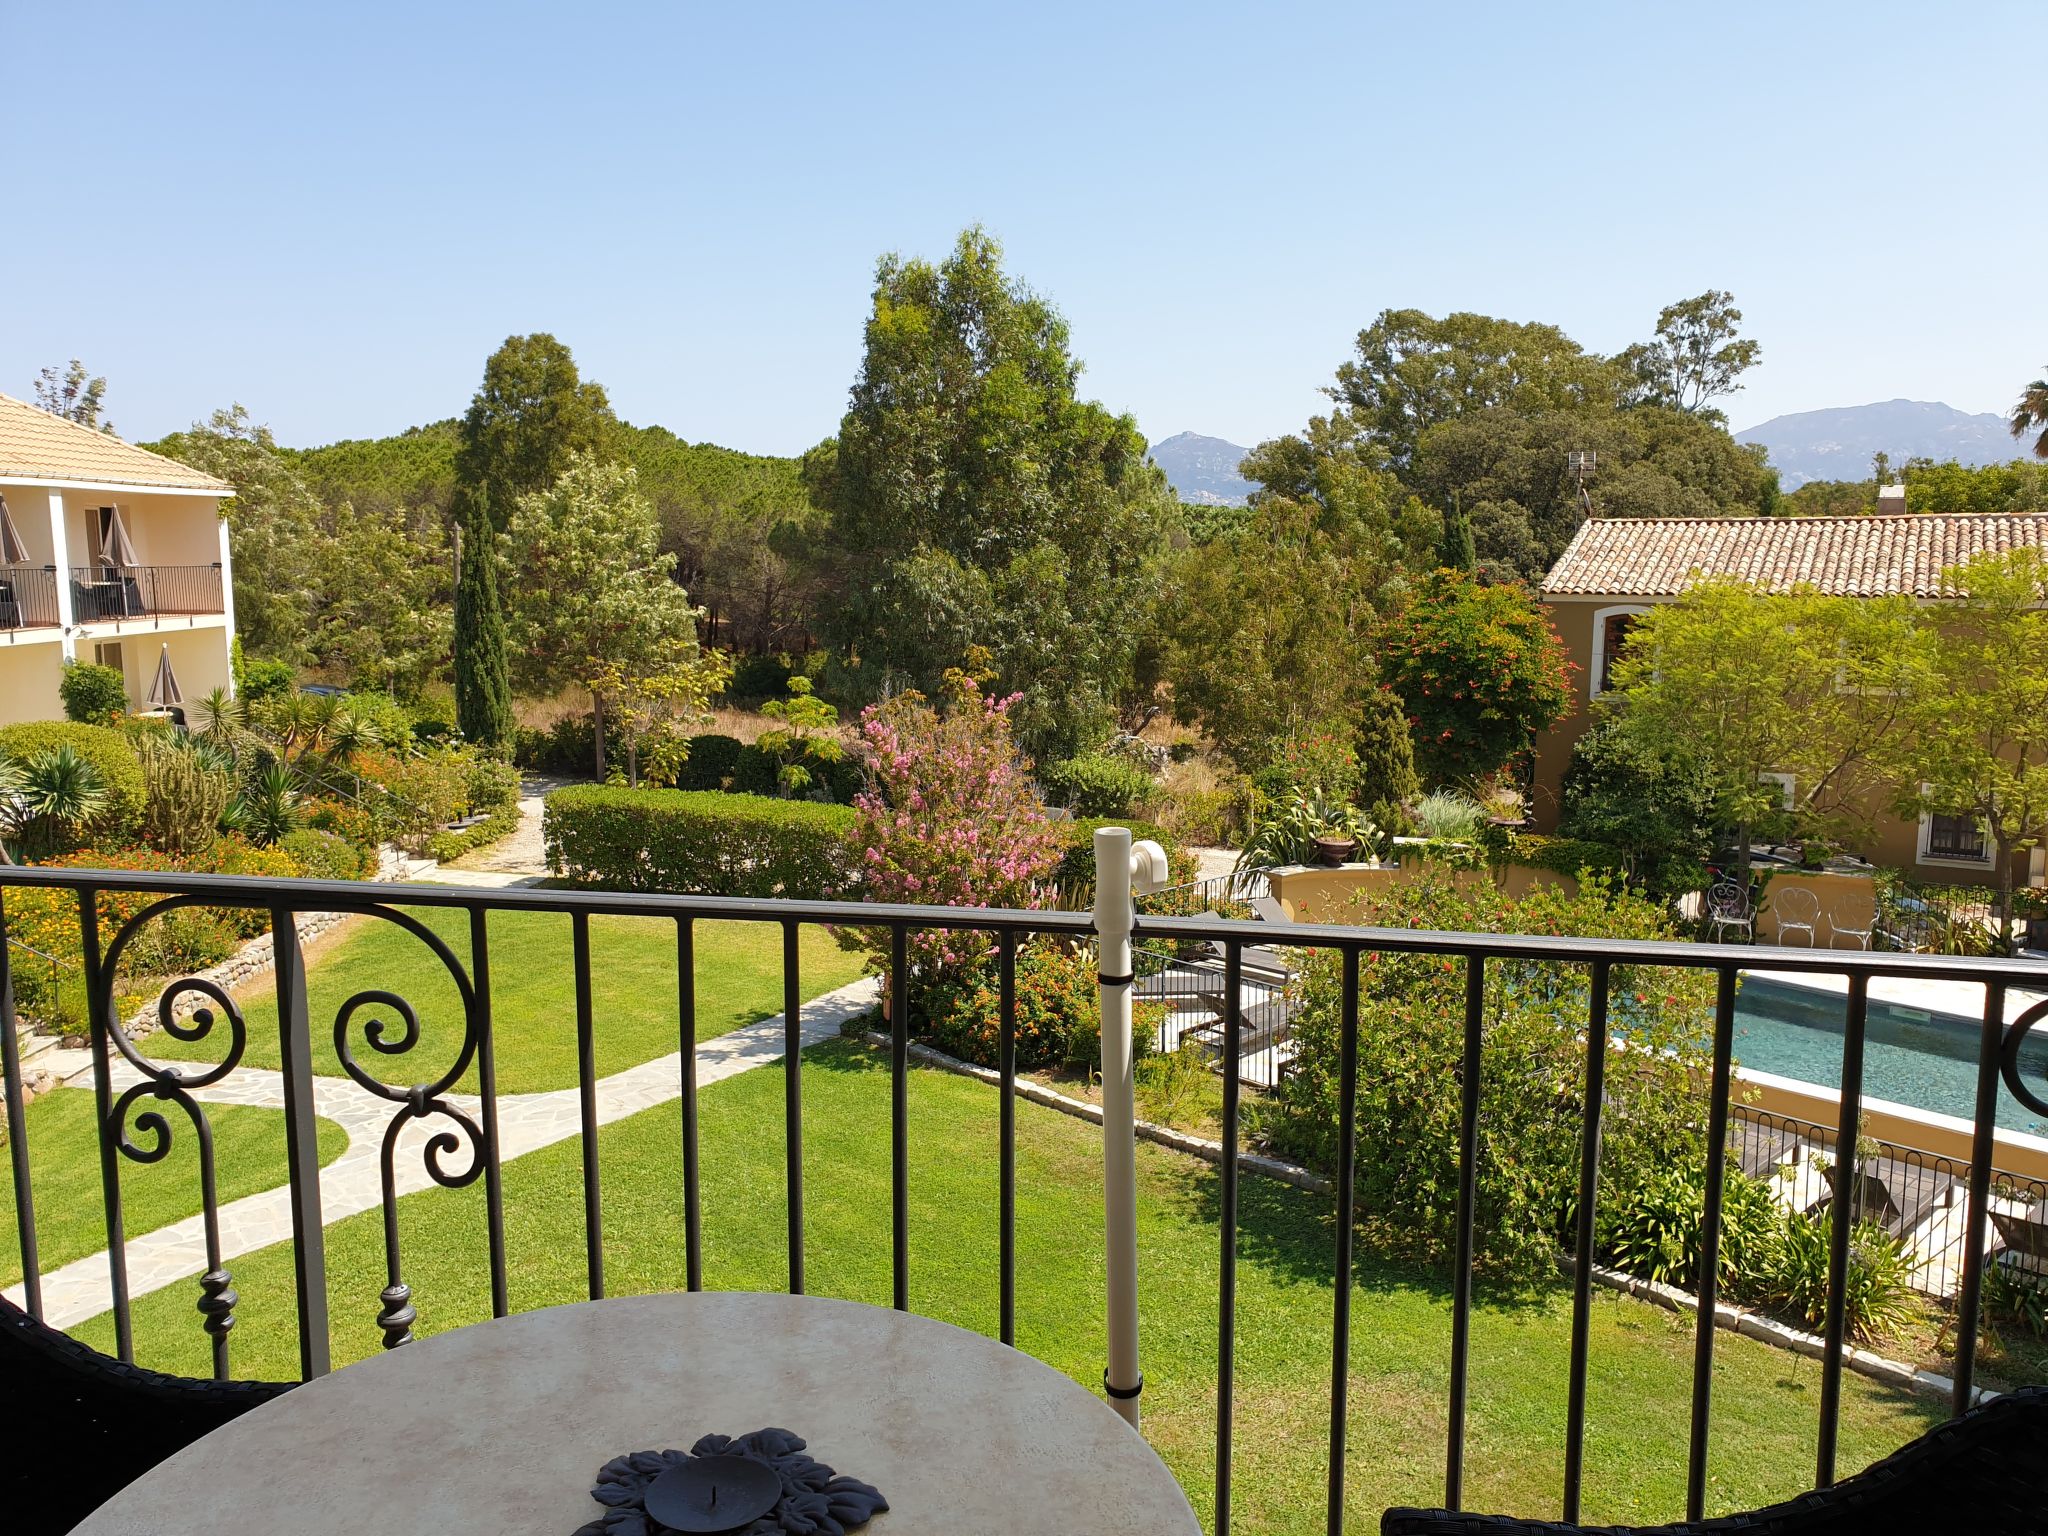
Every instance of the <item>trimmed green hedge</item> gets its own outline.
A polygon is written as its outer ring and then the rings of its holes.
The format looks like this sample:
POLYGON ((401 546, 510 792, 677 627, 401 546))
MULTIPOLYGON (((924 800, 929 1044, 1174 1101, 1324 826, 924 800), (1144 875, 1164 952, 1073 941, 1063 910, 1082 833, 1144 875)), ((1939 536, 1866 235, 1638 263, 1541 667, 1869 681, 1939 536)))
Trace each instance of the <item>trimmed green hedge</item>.
POLYGON ((677 892, 759 898, 823 899, 848 894, 856 868, 849 850, 856 814, 851 808, 730 793, 590 786, 568 786, 546 798, 542 829, 550 868, 578 883, 620 890, 677 892))
POLYGON ((1507 856, 1511 862, 1574 877, 1585 871, 1625 874, 1625 861, 1617 850, 1606 844, 1588 840, 1529 833, 1515 833, 1511 839, 1507 856))
POLYGON ((109 796, 108 808, 87 828, 87 842, 100 847, 120 846, 133 840, 139 833, 146 797, 146 781, 137 753, 119 729, 70 721, 35 721, 0 728, 0 757, 22 759, 66 745, 93 766, 109 796))

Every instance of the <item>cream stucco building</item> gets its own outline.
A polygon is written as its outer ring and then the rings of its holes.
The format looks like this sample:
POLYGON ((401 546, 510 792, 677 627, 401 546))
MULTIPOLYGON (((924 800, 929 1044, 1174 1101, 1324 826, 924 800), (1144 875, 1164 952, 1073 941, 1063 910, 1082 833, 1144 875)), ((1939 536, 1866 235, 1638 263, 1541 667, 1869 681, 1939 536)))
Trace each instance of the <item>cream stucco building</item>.
POLYGON ((99 661, 123 672, 132 708, 143 708, 151 680, 166 652, 185 700, 231 684, 229 657, 234 630, 229 535, 219 507, 233 487, 184 465, 0 394, 0 598, 0 724, 63 717, 57 686, 66 660, 99 661))

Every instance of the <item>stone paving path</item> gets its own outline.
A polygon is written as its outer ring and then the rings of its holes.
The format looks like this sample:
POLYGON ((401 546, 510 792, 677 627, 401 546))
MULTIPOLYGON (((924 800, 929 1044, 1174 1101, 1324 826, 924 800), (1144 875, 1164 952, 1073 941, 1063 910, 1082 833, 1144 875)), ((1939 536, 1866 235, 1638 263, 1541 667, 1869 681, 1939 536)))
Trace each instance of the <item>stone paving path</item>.
MULTIPOLYGON (((349 1133, 348 1149, 320 1172, 323 1225, 381 1204, 380 1147, 396 1106, 369 1093, 347 1078, 314 1079, 316 1113, 339 1123, 349 1133)), ((199 1275, 206 1269, 202 1218, 197 1215, 128 1240, 125 1246, 131 1299, 199 1275)), ((573 1088, 498 1098, 501 1163, 581 1134, 577 1091, 573 1088)), ((44 1321, 63 1330, 106 1312, 112 1305, 107 1253, 102 1251, 43 1274, 44 1321)), ((605 1125, 681 1097, 681 1052, 674 1052, 598 1080, 596 1121, 605 1125)), ((784 1020, 778 1015, 697 1044, 699 1088, 784 1058, 784 1020)), ((290 1191, 282 1187, 225 1204, 218 1210, 224 1261, 291 1238, 290 1191)), ((839 1035, 842 1025, 877 999, 876 982, 863 978, 803 1004, 798 1021, 804 1049, 839 1035)), ((400 1195, 432 1187, 423 1154, 428 1138, 451 1127, 443 1117, 408 1123, 394 1152, 395 1183, 400 1195)), ((275 1071, 243 1069, 221 1084, 194 1093, 202 1102, 282 1108, 282 1078, 275 1071)), ((449 1100, 480 1123, 479 1098, 451 1093, 449 1100)), ((123 1061, 113 1075, 116 1093, 142 1077, 123 1061)), ((192 1134, 174 1108, 170 1114, 174 1136, 192 1134)), ((451 1170, 466 1168, 465 1151, 446 1159, 451 1170)), ((4 1294, 20 1305, 23 1291, 17 1284, 4 1294)))

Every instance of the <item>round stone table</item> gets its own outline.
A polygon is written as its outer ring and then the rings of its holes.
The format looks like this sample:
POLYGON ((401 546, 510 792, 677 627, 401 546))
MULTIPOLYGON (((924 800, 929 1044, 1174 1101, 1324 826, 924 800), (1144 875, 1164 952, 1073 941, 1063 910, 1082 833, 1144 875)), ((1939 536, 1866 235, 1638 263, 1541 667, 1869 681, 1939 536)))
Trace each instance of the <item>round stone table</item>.
POLYGON ((78 1536, 408 1536, 412 1533, 486 1532, 493 1536, 567 1536, 605 1511, 588 1494, 599 1466, 624 1452, 688 1448, 704 1435, 782 1427, 809 1441, 807 1455, 881 1490, 891 1506, 864 1528, 875 1536, 1121 1532, 1191 1536, 1200 1529, 1178 1485, 1147 1444, 1104 1401, 1039 1361, 979 1335, 922 1317, 838 1300, 741 1293, 627 1297, 523 1313, 421 1340, 299 1386, 211 1434, 139 1479, 77 1527, 78 1536))

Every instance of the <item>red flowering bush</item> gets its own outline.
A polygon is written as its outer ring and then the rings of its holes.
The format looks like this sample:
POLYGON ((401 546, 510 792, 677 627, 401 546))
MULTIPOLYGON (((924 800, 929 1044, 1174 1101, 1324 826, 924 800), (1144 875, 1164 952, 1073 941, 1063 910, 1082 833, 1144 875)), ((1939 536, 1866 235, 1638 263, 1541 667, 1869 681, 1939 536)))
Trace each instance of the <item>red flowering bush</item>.
POLYGON ((1557 633, 1530 593, 1519 582, 1483 586, 1468 573, 1442 569, 1417 578, 1402 603, 1380 627, 1381 675, 1404 705, 1413 731, 1416 765, 1432 784, 1461 783, 1486 779, 1527 754, 1537 733, 1556 723, 1571 708, 1571 665, 1557 633))

